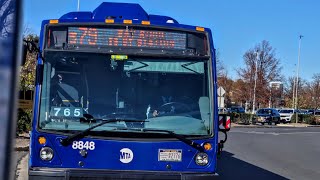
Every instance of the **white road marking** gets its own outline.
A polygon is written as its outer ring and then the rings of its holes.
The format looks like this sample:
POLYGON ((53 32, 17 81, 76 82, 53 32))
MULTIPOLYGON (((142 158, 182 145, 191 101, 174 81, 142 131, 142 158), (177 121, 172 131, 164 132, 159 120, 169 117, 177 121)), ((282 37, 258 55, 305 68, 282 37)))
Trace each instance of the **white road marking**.
POLYGON ((283 132, 279 133, 273 132, 266 132, 250 131, 229 131, 232 133, 239 133, 252 134, 256 134, 271 135, 287 135, 302 134, 320 134, 320 132, 283 132))

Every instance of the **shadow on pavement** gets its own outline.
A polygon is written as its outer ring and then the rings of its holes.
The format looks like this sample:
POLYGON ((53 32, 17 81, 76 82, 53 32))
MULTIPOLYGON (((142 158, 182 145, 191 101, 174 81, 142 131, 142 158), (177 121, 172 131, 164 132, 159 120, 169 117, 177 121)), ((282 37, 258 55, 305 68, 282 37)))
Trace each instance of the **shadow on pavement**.
POLYGON ((220 175, 219 179, 251 179, 268 180, 273 179, 271 180, 277 179, 282 180, 284 180, 288 179, 284 177, 254 165, 233 157, 234 154, 230 153, 224 150, 218 160, 218 174, 220 175))

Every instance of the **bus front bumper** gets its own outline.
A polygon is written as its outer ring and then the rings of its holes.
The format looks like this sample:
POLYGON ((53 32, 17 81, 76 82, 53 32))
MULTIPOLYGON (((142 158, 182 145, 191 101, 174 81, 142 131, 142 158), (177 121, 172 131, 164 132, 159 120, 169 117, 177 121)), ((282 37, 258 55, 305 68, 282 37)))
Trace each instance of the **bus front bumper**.
POLYGON ((73 169, 67 169, 45 168, 37 168, 35 169, 29 169, 29 180, 69 180, 78 179, 82 180, 107 179, 170 179, 191 180, 195 180, 217 179, 219 174, 213 173, 199 173, 171 172, 149 171, 130 171, 100 170, 95 170, 73 169))

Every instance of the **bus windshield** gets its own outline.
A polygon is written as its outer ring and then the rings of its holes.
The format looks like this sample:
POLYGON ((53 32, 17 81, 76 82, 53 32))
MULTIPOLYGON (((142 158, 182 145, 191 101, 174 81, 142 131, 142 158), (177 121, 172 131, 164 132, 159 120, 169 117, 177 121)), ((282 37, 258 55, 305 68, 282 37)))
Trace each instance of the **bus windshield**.
MULTIPOLYGON (((210 85, 210 61, 206 59, 189 60, 185 59, 156 58, 120 56, 92 53, 81 53, 57 51, 46 51, 44 55, 45 59, 44 65, 41 98, 39 128, 44 130, 59 131, 69 130, 74 131, 82 131, 93 125, 79 121, 88 114, 95 119, 108 119, 112 118, 121 119, 140 120, 136 123, 117 122, 106 124, 92 131, 117 131, 122 128, 144 128, 167 130, 184 135, 209 136, 212 132, 212 101, 210 85)), ((125 133, 128 131, 120 131, 125 133)))

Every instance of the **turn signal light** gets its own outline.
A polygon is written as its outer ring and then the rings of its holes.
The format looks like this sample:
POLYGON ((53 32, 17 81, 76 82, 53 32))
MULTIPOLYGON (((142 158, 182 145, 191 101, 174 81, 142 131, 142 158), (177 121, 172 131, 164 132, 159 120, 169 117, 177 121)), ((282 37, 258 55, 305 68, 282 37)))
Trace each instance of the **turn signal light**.
POLYGON ((207 151, 212 149, 212 145, 209 143, 205 143, 203 146, 203 148, 207 151))
POLYGON ((44 144, 46 143, 46 138, 44 137, 39 137, 38 140, 39 144, 43 145, 44 144))

